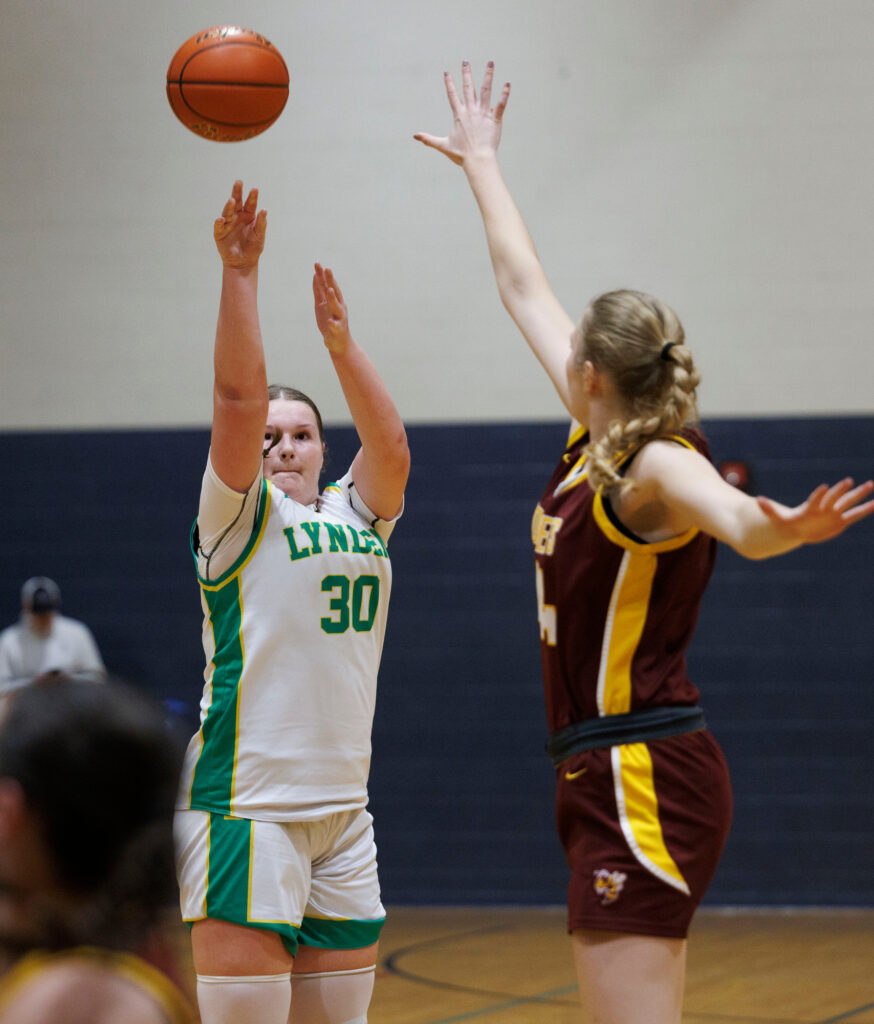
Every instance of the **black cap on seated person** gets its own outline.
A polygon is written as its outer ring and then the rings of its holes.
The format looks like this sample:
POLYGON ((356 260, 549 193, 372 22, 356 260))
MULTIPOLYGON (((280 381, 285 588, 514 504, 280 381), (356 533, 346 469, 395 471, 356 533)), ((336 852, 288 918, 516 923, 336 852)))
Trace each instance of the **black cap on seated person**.
POLYGON ((22 587, 21 594, 21 603, 24 610, 37 614, 59 610, 61 606, 61 593, 59 587, 52 579, 42 576, 36 576, 27 580, 22 587))

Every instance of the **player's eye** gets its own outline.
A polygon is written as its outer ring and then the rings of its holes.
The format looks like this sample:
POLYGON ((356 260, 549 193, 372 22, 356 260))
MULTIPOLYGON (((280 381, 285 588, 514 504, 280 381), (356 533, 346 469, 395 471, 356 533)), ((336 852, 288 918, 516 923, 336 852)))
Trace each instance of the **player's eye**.
POLYGON ((269 429, 265 431, 263 453, 265 455, 280 441, 280 433, 278 429, 275 428, 271 430, 269 429))

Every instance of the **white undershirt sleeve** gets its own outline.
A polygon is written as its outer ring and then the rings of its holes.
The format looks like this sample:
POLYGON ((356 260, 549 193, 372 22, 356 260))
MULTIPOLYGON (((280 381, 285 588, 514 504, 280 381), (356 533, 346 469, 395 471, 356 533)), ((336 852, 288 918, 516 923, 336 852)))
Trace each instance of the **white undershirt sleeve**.
POLYGON ((384 520, 374 514, 365 503, 357 489, 351 473, 347 472, 337 483, 351 506, 379 535, 383 541, 387 541, 396 524, 403 514, 404 506, 403 501, 400 509, 396 516, 390 520, 384 520))
POLYGON ((247 492, 241 493, 232 489, 218 477, 209 458, 203 477, 198 514, 198 571, 203 578, 215 580, 234 563, 246 546, 254 526, 263 478, 263 468, 258 474, 247 492))

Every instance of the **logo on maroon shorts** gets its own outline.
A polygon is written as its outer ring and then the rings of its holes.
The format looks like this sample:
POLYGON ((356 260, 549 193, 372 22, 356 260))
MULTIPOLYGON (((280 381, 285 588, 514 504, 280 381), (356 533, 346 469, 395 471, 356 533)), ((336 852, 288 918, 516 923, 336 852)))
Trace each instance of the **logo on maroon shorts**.
POLYGON ((603 868, 594 872, 594 890, 601 898, 602 905, 606 906, 616 902, 623 888, 627 875, 619 871, 609 871, 603 868))

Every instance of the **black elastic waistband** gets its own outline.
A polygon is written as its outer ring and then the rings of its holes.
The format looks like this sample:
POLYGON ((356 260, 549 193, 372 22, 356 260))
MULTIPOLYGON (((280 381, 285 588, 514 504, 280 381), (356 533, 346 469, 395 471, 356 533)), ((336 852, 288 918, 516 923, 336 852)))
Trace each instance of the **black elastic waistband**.
POLYGON ((703 710, 697 706, 674 706, 650 708, 628 713, 602 716, 568 726, 551 734, 544 746, 555 767, 575 754, 592 749, 631 743, 643 742, 701 730, 707 728, 703 710))

